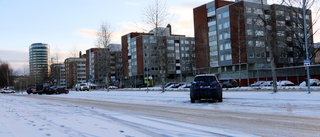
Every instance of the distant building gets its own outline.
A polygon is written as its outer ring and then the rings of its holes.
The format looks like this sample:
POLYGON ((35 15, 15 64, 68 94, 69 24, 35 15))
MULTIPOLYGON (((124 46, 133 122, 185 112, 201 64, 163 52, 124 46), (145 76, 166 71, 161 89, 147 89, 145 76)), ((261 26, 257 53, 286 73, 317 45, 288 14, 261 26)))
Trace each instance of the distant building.
POLYGON ((72 88, 75 84, 81 83, 85 83, 87 82, 86 75, 86 55, 81 55, 81 52, 79 58, 74 57, 70 58, 67 58, 64 63, 65 65, 65 81, 66 85, 68 88, 72 88))
POLYGON ((50 74, 50 80, 51 84, 59 86, 66 86, 65 71, 65 65, 62 63, 54 63, 56 64, 51 64, 50 67, 51 68, 50 71, 51 69, 50 74))
MULTIPOLYGON (((133 32, 125 35, 121 37, 122 43, 122 50, 123 72, 123 76, 127 79, 133 79, 137 77, 142 77, 151 76, 155 79, 160 79, 160 69, 159 48, 156 44, 155 33, 157 33, 156 29, 152 29, 149 33, 141 33, 133 32)), ((175 78, 179 79, 180 75, 184 77, 188 75, 192 75, 195 66, 194 53, 194 49, 195 43, 194 38, 183 36, 185 35, 173 35, 171 31, 171 26, 169 25, 165 28, 157 28, 165 33, 163 38, 165 49, 166 57, 165 57, 167 78, 175 78)))
POLYGON ((87 54, 86 59, 87 66, 86 71, 87 77, 89 81, 98 85, 103 86, 105 85, 106 68, 110 69, 110 75, 109 79, 111 80, 112 84, 120 84, 120 83, 122 76, 122 58, 121 45, 119 44, 111 44, 107 47, 109 47, 109 66, 106 65, 106 57, 107 59, 106 52, 105 53, 103 48, 92 48, 87 50, 86 53, 87 54))
POLYGON ((50 68, 50 47, 48 44, 42 43, 33 43, 29 48, 29 62, 30 74, 31 76, 35 76, 36 83, 40 83, 47 82, 49 76, 50 68))

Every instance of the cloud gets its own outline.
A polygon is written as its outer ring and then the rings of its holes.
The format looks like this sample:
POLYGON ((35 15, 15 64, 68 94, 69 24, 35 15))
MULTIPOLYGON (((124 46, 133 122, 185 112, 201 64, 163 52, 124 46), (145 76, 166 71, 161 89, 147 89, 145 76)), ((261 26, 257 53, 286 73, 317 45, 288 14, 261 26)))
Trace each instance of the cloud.
POLYGON ((127 5, 138 6, 139 4, 140 3, 131 2, 125 2, 123 3, 127 5))
POLYGON ((76 31, 77 34, 82 36, 86 38, 90 38, 95 39, 97 38, 97 30, 85 29, 81 29, 76 31))
POLYGON ((0 52, 0 60, 4 62, 8 62, 10 66, 11 67, 15 70, 24 68, 29 65, 29 55, 28 51, 11 50, 5 50, 1 49, 0 52))

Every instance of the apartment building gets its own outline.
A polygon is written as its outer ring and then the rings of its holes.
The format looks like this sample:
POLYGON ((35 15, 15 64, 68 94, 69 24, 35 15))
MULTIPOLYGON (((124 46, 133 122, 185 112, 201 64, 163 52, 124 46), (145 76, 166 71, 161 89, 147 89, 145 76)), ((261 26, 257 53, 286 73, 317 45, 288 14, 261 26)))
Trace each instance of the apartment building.
POLYGON ((165 64, 165 72, 168 78, 174 78, 193 74, 193 70, 195 67, 194 53, 195 43, 194 38, 183 36, 185 35, 176 35, 172 34, 171 29, 171 25, 169 25, 165 28, 152 29, 149 33, 141 33, 133 32, 122 36, 122 51, 123 71, 123 75, 126 80, 132 77, 140 77, 150 76, 155 79, 159 79, 160 72, 161 66, 159 65, 161 61, 160 58, 163 56, 165 64), (161 39, 164 45, 161 47, 157 45, 157 39, 155 35, 158 31, 162 31, 161 39), (160 56, 160 52, 166 53, 160 56))
POLYGON ((106 52, 105 49, 99 48, 93 48, 86 50, 86 65, 88 66, 86 69, 86 75, 89 81, 98 85, 104 86, 105 84, 105 78, 107 70, 110 72, 109 77, 110 75, 109 79, 113 84, 117 84, 118 85, 122 78, 122 58, 121 45, 119 44, 111 44, 108 46, 110 51, 106 52))
MULTIPOLYGON (((303 29, 300 29, 301 24, 299 20, 303 16, 299 13, 295 13, 288 7, 281 5, 268 5, 265 0, 263 9, 260 1, 252 0, 239 0, 232 2, 220 0, 216 0, 194 8, 194 23, 196 47, 196 57, 197 67, 200 73, 216 73, 221 77, 249 79, 241 85, 247 85, 250 78, 256 78, 262 76, 258 70, 271 68, 270 61, 271 63, 270 52, 271 48, 267 45, 271 45, 274 47, 273 54, 275 54, 275 62, 277 67, 297 66, 302 65, 305 58, 305 53, 299 50, 303 42, 303 29), (240 71, 242 73, 235 73, 240 71)), ((309 26, 312 25, 311 12, 308 12, 306 19, 309 26)), ((311 37, 308 42, 311 46, 314 38, 311 37)), ((301 9, 295 8, 296 12, 301 9)))
POLYGON ((75 57, 67 58, 64 63, 65 65, 65 83, 68 88, 72 88, 75 84, 79 83, 83 83, 87 82, 86 75, 86 55, 81 55, 81 53, 80 52, 80 57, 78 58, 75 57))
POLYGON ((50 67, 51 68, 50 71, 51 69, 50 74, 50 78, 51 84, 61 86, 66 86, 65 71, 65 65, 62 63, 53 63, 55 64, 51 64, 50 67))

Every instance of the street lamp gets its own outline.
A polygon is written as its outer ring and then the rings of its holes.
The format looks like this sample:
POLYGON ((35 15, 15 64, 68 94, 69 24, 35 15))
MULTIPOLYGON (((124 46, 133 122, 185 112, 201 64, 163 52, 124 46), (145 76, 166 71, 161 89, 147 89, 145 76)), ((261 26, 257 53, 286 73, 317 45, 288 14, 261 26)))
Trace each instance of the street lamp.
MULTIPOLYGON (((306 5, 305 0, 301 0, 303 1, 303 13, 304 29, 305 44, 306 52, 306 60, 309 60, 308 45, 307 31, 306 26, 306 5)), ((308 93, 311 93, 310 88, 310 80, 309 71, 309 67, 310 66, 306 65, 307 71, 307 79, 306 83, 308 86, 308 93)))

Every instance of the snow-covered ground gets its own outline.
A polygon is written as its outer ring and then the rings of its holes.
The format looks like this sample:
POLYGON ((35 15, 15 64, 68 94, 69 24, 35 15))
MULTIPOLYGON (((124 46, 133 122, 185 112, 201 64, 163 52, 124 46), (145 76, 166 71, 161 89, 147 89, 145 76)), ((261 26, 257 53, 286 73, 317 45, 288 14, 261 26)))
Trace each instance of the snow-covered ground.
MULTIPOLYGON (((146 128, 158 128, 169 131, 173 136, 177 135, 184 136, 212 136, 212 134, 206 134, 206 132, 198 132, 204 130, 230 136, 254 136, 249 134, 210 127, 203 126, 159 119, 126 114, 82 106, 78 106, 74 104, 64 104, 60 102, 55 102, 25 97, 26 96, 41 96, 39 95, 26 95, 26 93, 16 93, 14 97, 10 94, 0 94, 0 137, 35 137, 50 136, 59 137, 70 136, 74 137, 83 136, 92 136, 96 137, 105 136, 134 136, 138 137, 143 136, 150 136, 135 129, 129 126, 124 126, 114 121, 120 121, 135 124, 147 124, 146 128), (159 123, 170 123, 171 126, 165 125, 159 125, 159 123), (189 128, 199 129, 199 131, 195 130, 185 130, 189 128)), ((320 92, 314 91, 309 95, 307 91, 293 92, 281 92, 273 93, 269 91, 234 92, 224 92, 224 101, 220 103, 209 101, 201 101, 194 103, 190 103, 189 92, 177 91, 170 91, 163 93, 156 91, 135 91, 111 90, 110 92, 104 91, 92 91, 80 92, 72 91, 68 94, 54 95, 41 95, 53 98, 68 98, 72 100, 81 99, 87 99, 100 101, 123 102, 137 104, 146 104, 160 106, 166 106, 207 109, 218 110, 251 112, 256 113, 266 113, 284 115, 293 115, 320 118, 320 92)))

